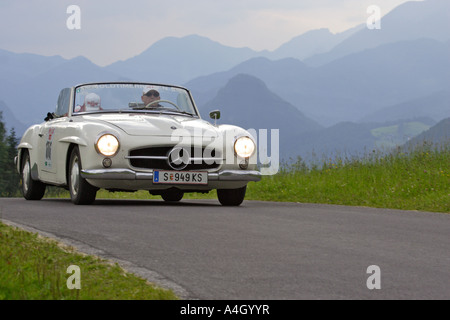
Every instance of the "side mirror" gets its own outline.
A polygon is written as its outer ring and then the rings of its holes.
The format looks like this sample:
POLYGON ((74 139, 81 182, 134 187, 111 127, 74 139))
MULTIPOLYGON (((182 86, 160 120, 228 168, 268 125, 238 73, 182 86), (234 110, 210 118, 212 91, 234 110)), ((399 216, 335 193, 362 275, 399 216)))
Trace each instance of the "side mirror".
POLYGON ((221 114, 219 110, 213 110, 215 111, 211 111, 210 114, 209 112, 210 118, 215 120, 215 123, 214 124, 216 125, 217 120, 220 119, 221 114))
POLYGON ((46 122, 50 120, 54 119, 54 114, 49 112, 48 111, 47 116, 44 120, 46 122))

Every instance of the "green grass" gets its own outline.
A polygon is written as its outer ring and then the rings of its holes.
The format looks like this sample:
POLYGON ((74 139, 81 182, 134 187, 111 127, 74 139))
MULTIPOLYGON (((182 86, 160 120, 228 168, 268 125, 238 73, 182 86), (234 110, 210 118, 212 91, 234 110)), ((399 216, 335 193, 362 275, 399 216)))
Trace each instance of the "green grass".
POLYGON ((388 154, 373 153, 362 159, 342 159, 323 161, 321 165, 310 168, 300 161, 294 165, 284 169, 276 175, 264 177, 261 182, 249 185, 246 199, 278 201, 285 201, 332 204, 413 210, 441 212, 450 212, 450 147, 439 149, 426 146, 407 153, 399 152, 388 154))
POLYGON ((33 234, 0 223, 0 300, 124 300, 128 299, 139 300, 177 300, 173 292, 161 289, 150 284, 145 280, 126 272, 116 264, 111 264, 98 258, 77 253, 73 248, 63 247, 53 240, 45 239, 33 234), (81 289, 68 290, 67 281, 72 274, 67 272, 67 268, 72 265, 80 266, 81 289))

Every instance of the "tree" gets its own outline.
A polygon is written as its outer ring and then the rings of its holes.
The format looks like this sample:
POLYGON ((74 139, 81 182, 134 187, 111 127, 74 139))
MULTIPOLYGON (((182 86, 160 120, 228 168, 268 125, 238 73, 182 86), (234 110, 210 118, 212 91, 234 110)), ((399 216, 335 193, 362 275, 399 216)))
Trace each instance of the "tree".
POLYGON ((15 167, 14 162, 14 158, 17 154, 17 148, 18 140, 14 128, 11 129, 9 135, 6 135, 6 131, 2 116, 2 112, 0 112, 0 196, 5 197, 9 197, 17 195, 19 189, 19 185, 20 179, 15 167))
POLYGON ((4 165, 6 161, 7 155, 6 147, 5 142, 5 137, 6 133, 5 126, 2 120, 3 120, 2 112, 0 110, 0 196, 3 195, 3 190, 5 189, 6 183, 6 169, 4 165))
POLYGON ((17 150, 18 140, 14 128, 12 128, 9 135, 6 139, 7 156, 7 160, 5 165, 7 169, 7 183, 5 191, 7 197, 9 197, 17 195, 19 188, 20 179, 14 163, 14 159, 17 154, 17 150))

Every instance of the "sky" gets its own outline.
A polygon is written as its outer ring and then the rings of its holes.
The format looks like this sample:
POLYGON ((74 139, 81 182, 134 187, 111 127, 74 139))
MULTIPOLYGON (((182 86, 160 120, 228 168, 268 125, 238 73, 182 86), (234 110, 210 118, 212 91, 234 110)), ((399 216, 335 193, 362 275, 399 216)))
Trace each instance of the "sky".
POLYGON ((67 59, 83 56, 100 66, 104 66, 120 60, 125 60, 141 53, 157 41, 169 36, 180 37, 193 34, 197 34, 231 47, 248 47, 254 50, 274 50, 291 39, 308 31, 321 28, 327 28, 335 34, 366 22, 371 14, 367 12, 368 7, 374 5, 380 7, 381 17, 406 0, 162 0, 0 0, 0 49, 21 53, 33 53, 48 56, 59 55, 67 59), (79 13, 66 9, 75 4, 79 9, 79 13))

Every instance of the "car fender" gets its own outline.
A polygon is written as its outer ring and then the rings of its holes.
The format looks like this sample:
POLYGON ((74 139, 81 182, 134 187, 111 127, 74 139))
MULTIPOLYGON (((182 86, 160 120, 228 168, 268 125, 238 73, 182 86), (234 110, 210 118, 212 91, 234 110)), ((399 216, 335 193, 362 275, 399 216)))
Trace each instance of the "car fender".
MULTIPOLYGON (((37 157, 36 153, 36 149, 38 145, 38 141, 41 127, 40 125, 34 125, 27 130, 22 137, 20 142, 17 148, 18 152, 17 156, 16 165, 17 170, 20 174, 23 156, 23 151, 26 150, 28 151, 30 158, 30 164, 32 168, 36 168, 36 161, 37 157)), ((33 175, 33 179, 35 178, 33 175)))
MULTIPOLYGON (((217 128, 222 134, 224 142, 223 151, 224 149, 224 155, 229 157, 232 154, 234 158, 232 162, 238 161, 239 162, 244 159, 240 159, 235 155, 234 148, 234 142, 239 138, 245 136, 249 137, 255 142, 256 148, 254 153, 248 160, 250 164, 250 168, 253 169, 256 167, 257 161, 257 141, 256 137, 246 130, 238 126, 225 124, 217 126, 217 128)), ((231 163, 230 159, 226 159, 226 163, 229 164, 231 163)))
POLYGON ((63 138, 58 141, 59 142, 71 144, 75 144, 81 146, 87 146, 88 144, 85 140, 79 137, 75 136, 69 136, 63 138))

